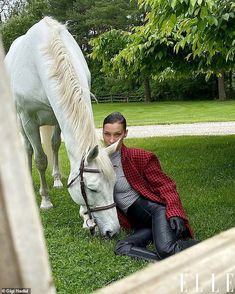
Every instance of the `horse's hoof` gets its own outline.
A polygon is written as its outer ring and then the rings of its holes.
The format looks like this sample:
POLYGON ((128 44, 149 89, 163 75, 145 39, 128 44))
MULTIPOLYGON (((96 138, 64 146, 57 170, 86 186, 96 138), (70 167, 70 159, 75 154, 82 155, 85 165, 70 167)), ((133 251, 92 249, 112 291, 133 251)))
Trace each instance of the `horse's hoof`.
POLYGON ((63 185, 61 181, 59 180, 55 180, 54 183, 53 187, 58 189, 63 188, 63 185))
POLYGON ((53 208, 53 204, 51 202, 47 201, 43 202, 42 202, 40 206, 40 209, 44 210, 48 210, 52 208, 53 208))

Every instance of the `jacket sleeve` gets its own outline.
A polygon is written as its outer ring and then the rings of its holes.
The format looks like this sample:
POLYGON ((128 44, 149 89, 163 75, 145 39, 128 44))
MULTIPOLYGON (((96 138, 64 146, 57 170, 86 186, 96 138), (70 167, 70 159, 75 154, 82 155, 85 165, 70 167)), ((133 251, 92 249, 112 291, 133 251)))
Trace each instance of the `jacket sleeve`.
POLYGON ((187 220, 187 216, 183 209, 181 201, 179 195, 177 191, 175 182, 171 178, 165 174, 161 168, 160 163, 156 156, 152 153, 150 153, 146 162, 143 173, 146 180, 149 184, 150 189, 164 201, 166 205, 166 215, 168 219, 174 216, 178 216, 186 220, 187 220))

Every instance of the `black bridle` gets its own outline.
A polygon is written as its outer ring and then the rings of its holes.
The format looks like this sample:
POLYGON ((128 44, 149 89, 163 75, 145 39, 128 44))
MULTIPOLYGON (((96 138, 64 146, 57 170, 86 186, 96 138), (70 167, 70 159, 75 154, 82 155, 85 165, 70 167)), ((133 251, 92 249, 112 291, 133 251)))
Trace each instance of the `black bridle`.
POLYGON ((67 186, 68 189, 76 180, 80 175, 80 186, 82 195, 86 205, 87 211, 85 214, 88 214, 89 218, 87 221, 87 225, 89 228, 92 235, 94 235, 95 229, 96 224, 93 218, 91 213, 105 210, 110 209, 116 206, 116 204, 114 203, 108 205, 91 208, 90 207, 88 201, 87 195, 86 193, 84 179, 83 174, 84 172, 93 173, 99 173, 101 172, 97 169, 87 168, 84 166, 84 162, 85 160, 84 157, 81 161, 81 162, 79 170, 79 174, 72 179, 67 186))

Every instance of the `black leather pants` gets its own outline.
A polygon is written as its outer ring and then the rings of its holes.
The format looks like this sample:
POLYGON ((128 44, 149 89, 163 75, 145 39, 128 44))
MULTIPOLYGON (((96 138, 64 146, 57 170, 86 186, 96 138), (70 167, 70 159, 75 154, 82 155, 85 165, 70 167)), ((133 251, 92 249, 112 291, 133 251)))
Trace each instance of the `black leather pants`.
POLYGON ((134 232, 123 240, 117 242, 115 249, 115 253, 117 254, 149 260, 160 260, 173 254, 181 251, 198 243, 196 240, 182 240, 177 238, 175 232, 171 228, 166 217, 166 210, 164 205, 147 200, 143 198, 139 198, 128 208, 127 216, 135 229, 134 232), (151 242, 153 242, 155 249, 154 253, 145 247, 151 242))

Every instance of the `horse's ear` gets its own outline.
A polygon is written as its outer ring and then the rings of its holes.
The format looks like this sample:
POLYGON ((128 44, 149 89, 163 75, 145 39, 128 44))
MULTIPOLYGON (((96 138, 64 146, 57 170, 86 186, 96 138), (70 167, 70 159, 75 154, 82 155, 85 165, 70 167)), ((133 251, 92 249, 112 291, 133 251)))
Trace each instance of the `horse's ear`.
POLYGON ((110 155, 116 151, 119 150, 122 144, 123 138, 120 139, 116 142, 109 146, 105 148, 105 152, 106 151, 108 155, 110 155))
POLYGON ((89 151, 86 157, 86 162, 88 163, 95 159, 98 155, 99 151, 98 145, 95 146, 95 147, 90 150, 89 151))

